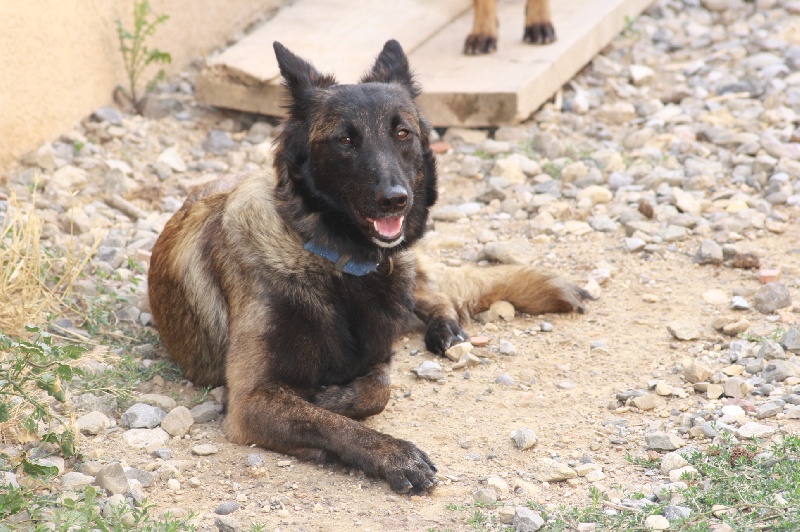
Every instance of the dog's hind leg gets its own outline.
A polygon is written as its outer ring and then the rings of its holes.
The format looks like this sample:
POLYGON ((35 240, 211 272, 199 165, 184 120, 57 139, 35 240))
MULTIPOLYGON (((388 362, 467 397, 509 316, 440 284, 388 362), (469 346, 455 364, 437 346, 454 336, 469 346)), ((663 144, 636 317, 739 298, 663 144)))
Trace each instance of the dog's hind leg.
POLYGON ((527 0, 526 7, 526 16, 524 33, 523 38, 524 42, 536 44, 547 44, 555 41, 556 37, 555 30, 551 20, 551 14, 549 0, 527 0))
POLYGON ((360 420, 379 413, 384 409, 390 397, 390 381, 388 373, 388 364, 379 364, 364 375, 357 378, 345 385, 332 385, 326 386, 316 394, 313 401, 317 406, 338 414, 354 419, 360 420))
POLYGON ((497 0, 473 0, 474 11, 473 16, 473 31, 466 37, 464 48, 464 54, 468 55, 485 54, 496 51, 497 47, 498 24, 497 19, 497 0))

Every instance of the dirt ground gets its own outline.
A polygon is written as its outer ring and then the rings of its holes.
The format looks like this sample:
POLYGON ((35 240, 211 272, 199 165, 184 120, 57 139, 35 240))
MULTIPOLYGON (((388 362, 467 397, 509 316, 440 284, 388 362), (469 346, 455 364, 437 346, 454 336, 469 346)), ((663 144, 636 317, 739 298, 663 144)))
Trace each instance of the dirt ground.
MULTIPOLYGON (((385 483, 342 468, 306 464, 265 450, 263 467, 246 467, 246 457, 256 450, 226 443, 218 421, 193 426, 190 439, 170 442, 174 462, 180 470, 181 489, 173 493, 164 486, 151 488, 149 501, 161 509, 179 508, 196 513, 199 523, 212 524, 216 505, 228 501, 240 502, 234 517, 242 523, 261 523, 271 530, 469 530, 474 491, 484 486, 488 477, 503 477, 511 491, 497 506, 524 504, 528 501, 556 505, 584 505, 590 497, 586 478, 546 484, 536 481, 530 468, 537 457, 558 457, 568 463, 586 456, 603 467, 606 478, 594 484, 613 495, 639 490, 651 480, 625 457, 646 455, 641 432, 647 426, 675 427, 679 414, 708 408, 708 401, 688 388, 687 398, 662 398, 654 411, 643 412, 627 407, 616 409, 615 393, 648 386, 648 381, 663 380, 676 387, 684 386, 679 363, 690 354, 714 358, 729 340, 710 328, 714 317, 731 314, 726 305, 705 304, 701 294, 710 289, 753 291, 760 285, 756 272, 717 266, 700 266, 693 261, 696 243, 677 244, 674 250, 644 255, 622 251, 618 234, 593 233, 580 239, 529 244, 519 252, 532 257, 544 270, 557 271, 583 285, 589 272, 598 267, 610 268, 611 276, 585 315, 522 316, 485 325, 473 322, 467 332, 491 338, 489 346, 474 349, 483 363, 464 369, 451 369, 454 363, 425 351, 420 331, 414 331, 397 343, 392 373, 393 396, 385 412, 368 420, 368 426, 414 442, 429 454, 439 469, 440 485, 426 496, 394 495, 385 483), (699 340, 681 343, 670 336, 665 325, 674 319, 692 322, 705 332, 699 340), (410 371, 425 360, 435 360, 443 366, 446 377, 436 383, 419 379, 410 371), (516 449, 508 434, 521 426, 533 429, 540 438, 536 446, 524 451, 516 449), (205 458, 191 455, 192 445, 211 442, 220 452, 205 458), (502 338, 516 345, 517 355, 505 356, 491 351, 502 338), (621 417, 628 421, 627 435, 611 431, 602 422, 621 417), (496 384, 496 378, 507 373, 517 385, 496 384), (553 324, 552 332, 540 332, 543 320, 553 324), (591 350, 592 342, 604 340, 608 347, 591 350)), ((471 249, 453 246, 458 241, 473 242, 486 224, 472 221, 465 223, 437 223, 426 244, 426 254, 439 260, 456 259, 471 249)), ((758 239, 748 251, 779 258, 785 276, 800 273, 800 235, 790 233, 758 239)), ((120 432, 98 437, 88 445, 101 456, 122 456, 129 466, 151 469, 160 462, 122 444, 120 432)), ((170 382, 161 387, 150 382, 141 391, 179 396, 189 402, 198 392, 170 382)), ((751 311, 751 333, 769 334, 776 324, 751 311)), ((524 237, 526 222, 504 221, 501 232, 524 237)), ((445 204, 448 190, 463 190, 471 184, 467 181, 445 183, 445 204)))

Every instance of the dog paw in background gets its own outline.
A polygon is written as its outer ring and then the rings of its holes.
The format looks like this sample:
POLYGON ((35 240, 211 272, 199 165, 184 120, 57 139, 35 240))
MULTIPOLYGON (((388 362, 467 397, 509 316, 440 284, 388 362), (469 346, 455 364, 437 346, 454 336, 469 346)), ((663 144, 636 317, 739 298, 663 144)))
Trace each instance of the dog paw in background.
MULTIPOLYGON (((474 9, 473 30, 465 39, 464 51, 465 55, 475 55, 492 53, 497 50, 498 23, 497 18, 497 0, 473 0, 474 9)), ((555 30, 552 23, 549 0, 526 0, 525 23, 523 37, 523 42, 534 44, 549 44, 556 40, 555 30)))

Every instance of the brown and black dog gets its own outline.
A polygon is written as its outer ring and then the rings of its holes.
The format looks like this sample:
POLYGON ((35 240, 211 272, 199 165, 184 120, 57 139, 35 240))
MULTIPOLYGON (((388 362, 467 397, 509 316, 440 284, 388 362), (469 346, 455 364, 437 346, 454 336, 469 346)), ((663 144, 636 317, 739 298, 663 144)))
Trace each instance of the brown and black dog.
POLYGON ((426 346, 437 353, 467 338, 459 320, 501 298, 512 302, 519 310, 534 313, 581 310, 585 292, 565 280, 524 267, 461 268, 452 274, 434 269, 422 270, 411 247, 425 232, 428 212, 438 196, 435 159, 429 145, 431 130, 414 101, 421 91, 413 80, 405 54, 397 42, 390 40, 359 84, 340 85, 276 42, 274 47, 289 96, 288 116, 276 143, 273 180, 268 174, 233 178, 189 198, 168 223, 153 250, 149 279, 150 306, 167 351, 197 386, 227 386, 226 435, 231 442, 250 444, 316 461, 337 461, 385 479, 396 492, 422 492, 436 483, 436 468, 428 455, 413 444, 373 430, 358 421, 382 411, 390 398, 389 366, 393 345, 415 312, 427 323, 426 346))
MULTIPOLYGON (((463 52, 468 55, 485 54, 496 51, 497 47, 498 24, 497 15, 497 0, 473 0, 474 9, 473 30, 466 38, 463 52)), ((556 40, 556 34, 552 23, 549 0, 526 0, 525 17, 525 23, 523 37, 524 42, 536 44, 547 44, 556 40)))

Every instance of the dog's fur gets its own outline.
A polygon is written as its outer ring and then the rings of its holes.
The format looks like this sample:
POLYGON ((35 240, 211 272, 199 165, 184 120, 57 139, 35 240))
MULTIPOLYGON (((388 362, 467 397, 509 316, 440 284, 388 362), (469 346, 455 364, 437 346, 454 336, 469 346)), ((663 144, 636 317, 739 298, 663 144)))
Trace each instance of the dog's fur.
POLYGON ((437 195, 435 160, 428 143, 431 130, 413 101, 420 91, 411 76, 405 55, 397 41, 389 41, 359 85, 340 85, 275 42, 275 51, 290 97, 289 114, 275 146, 275 182, 263 175, 231 178, 190 197, 168 223, 153 250, 149 279, 150 304, 165 347, 195 385, 227 385, 227 414, 224 425, 227 439, 319 461, 335 460, 383 478, 398 492, 422 492, 436 483, 436 468, 427 455, 413 444, 370 429, 358 421, 382 411, 390 397, 389 368, 393 345, 415 311, 428 325, 425 344, 436 353, 467 337, 459 321, 497 299, 510 300, 519 310, 534 313, 581 310, 584 293, 569 282, 524 267, 462 268, 455 275, 420 268, 411 247, 424 234, 428 212, 437 195), (375 271, 359 277, 340 270, 349 255, 355 262, 379 264, 375 271), (346 257, 337 264, 303 248, 309 241, 346 257))
MULTIPOLYGON (((468 55, 486 54, 496 51, 497 47, 498 26, 497 13, 497 0, 473 0, 474 9, 473 20, 473 31, 465 38, 464 53, 468 55)), ((525 25, 523 35, 523 42, 535 44, 547 44, 556 40, 555 30, 552 23, 549 0, 526 0, 525 17, 525 25)))

